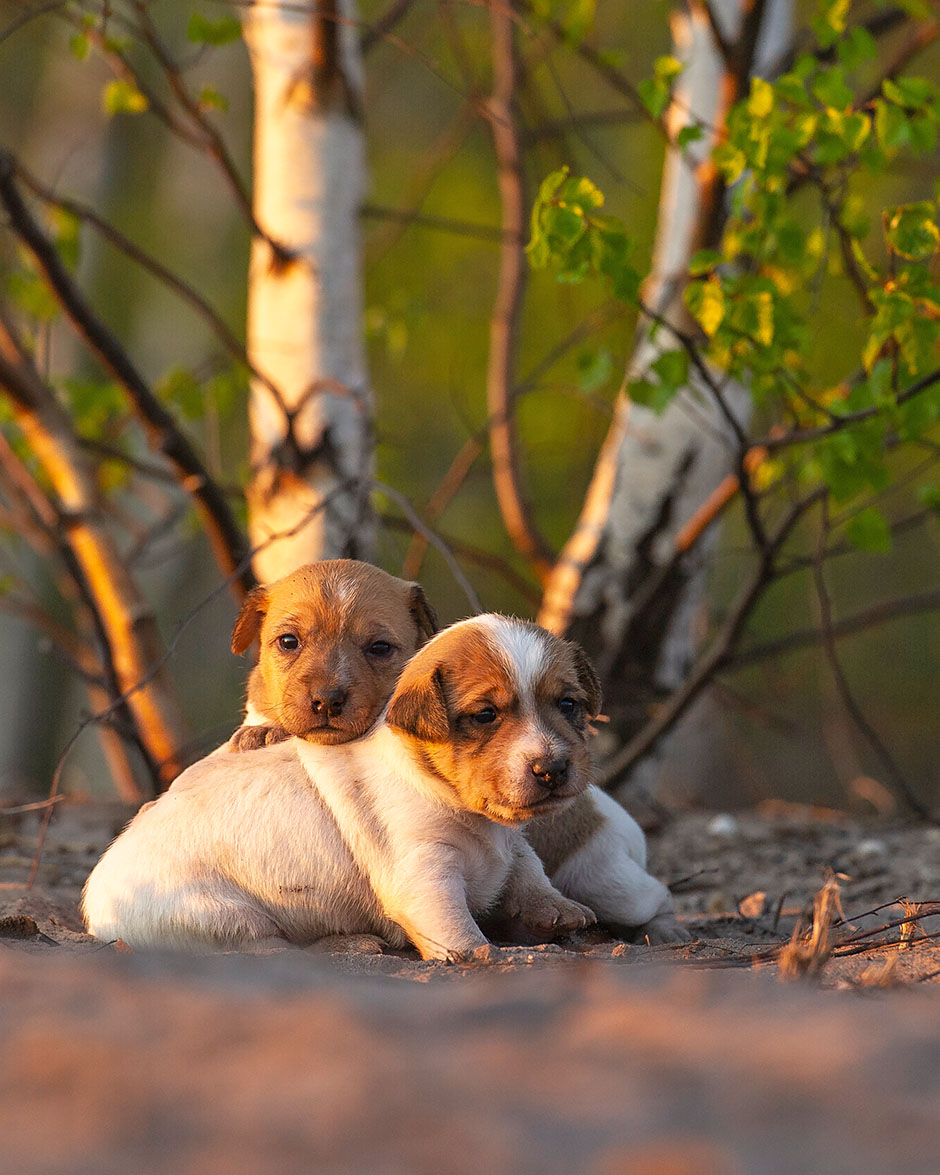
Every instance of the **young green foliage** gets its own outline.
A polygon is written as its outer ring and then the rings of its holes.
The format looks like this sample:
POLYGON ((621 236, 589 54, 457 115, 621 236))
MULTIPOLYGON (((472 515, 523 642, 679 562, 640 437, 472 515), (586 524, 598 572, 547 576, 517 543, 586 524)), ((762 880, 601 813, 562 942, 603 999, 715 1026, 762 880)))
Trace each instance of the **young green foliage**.
MULTIPOLYGON (((812 25, 820 51, 800 55, 789 71, 775 80, 753 77, 748 93, 731 109, 713 159, 727 188, 728 212, 720 244, 690 258, 683 303, 699 329, 698 355, 712 370, 750 390, 764 420, 783 430, 822 434, 778 456, 776 468, 808 483, 821 479, 838 501, 851 503, 890 484, 888 453, 900 442, 917 441, 940 420, 940 222, 936 201, 927 198, 884 209, 873 202, 874 178, 902 153, 917 157, 935 148, 940 128, 940 88, 930 78, 903 75, 885 79, 876 97, 867 100, 855 75, 878 55, 871 33, 850 22, 850 0, 824 0, 812 25), (811 354, 820 281, 827 273, 847 283, 862 308, 857 374, 833 389, 812 369, 811 354), (814 206, 807 210, 806 190, 815 192, 814 206)), ((554 266, 560 281, 580 281, 591 273, 609 278, 615 296, 635 307, 641 276, 630 262, 631 245, 621 222, 602 213, 603 195, 591 181, 560 169, 545 179, 533 212, 529 255, 533 266, 554 266)), ((660 412, 689 380, 689 357, 683 349, 662 354, 629 390, 635 400, 660 412)), ((844 532, 849 540, 864 550, 883 551, 890 548, 890 529, 882 514, 869 506, 855 511, 844 532)), ((665 111, 680 63, 662 57, 640 93, 655 118, 665 111)))

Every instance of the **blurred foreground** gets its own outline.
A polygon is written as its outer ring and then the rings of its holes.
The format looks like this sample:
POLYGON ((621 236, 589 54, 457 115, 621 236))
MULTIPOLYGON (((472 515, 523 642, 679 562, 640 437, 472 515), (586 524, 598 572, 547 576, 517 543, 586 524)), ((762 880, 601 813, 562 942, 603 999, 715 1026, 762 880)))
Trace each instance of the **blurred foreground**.
POLYGON ((198 959, 124 953, 83 936, 74 905, 83 877, 127 814, 116 805, 69 804, 53 822, 34 889, 23 886, 37 838, 34 814, 6 821, 0 834, 0 1168, 18 1175, 137 1172, 210 1173, 323 1172, 546 1172, 660 1175, 935 1172, 940 1113, 940 949, 935 944, 936 916, 915 923, 909 947, 899 947, 901 908, 875 909, 901 895, 923 902, 940 897, 940 855, 936 830, 853 821, 803 808, 718 818, 699 814, 678 819, 651 840, 653 866, 677 888, 677 904, 696 940, 679 950, 628 944, 595 929, 559 947, 511 949, 495 963, 448 966, 378 949, 373 941, 326 941, 320 949, 198 959), (818 888, 823 867, 850 873, 841 895, 851 925, 837 925, 817 982, 779 983, 778 957, 800 912, 818 888))

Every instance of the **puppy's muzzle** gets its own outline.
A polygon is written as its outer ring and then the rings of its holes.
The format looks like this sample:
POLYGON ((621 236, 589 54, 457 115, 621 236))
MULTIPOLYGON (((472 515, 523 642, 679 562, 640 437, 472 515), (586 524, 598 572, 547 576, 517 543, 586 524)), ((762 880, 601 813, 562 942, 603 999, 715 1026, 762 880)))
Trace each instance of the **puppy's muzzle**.
POLYGON ((570 768, 570 760, 566 757, 549 758, 545 756, 540 756, 530 762, 530 770, 541 786, 550 792, 554 791, 567 782, 570 768))
POLYGON ((329 690, 315 690, 311 692, 310 703, 313 714, 319 717, 329 718, 341 715, 348 699, 347 691, 337 688, 329 690))

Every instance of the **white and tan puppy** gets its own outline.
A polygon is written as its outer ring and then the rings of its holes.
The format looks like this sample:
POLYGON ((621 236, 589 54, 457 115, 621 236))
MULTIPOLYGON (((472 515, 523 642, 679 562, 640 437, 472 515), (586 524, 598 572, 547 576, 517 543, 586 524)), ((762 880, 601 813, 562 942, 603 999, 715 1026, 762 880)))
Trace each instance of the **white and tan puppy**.
POLYGON ((476 919, 500 907, 506 915, 550 932, 575 929, 594 921, 592 912, 554 890, 519 826, 534 817, 560 811, 587 786, 589 766, 585 731, 600 702, 597 679, 579 648, 525 622, 487 614, 453 626, 429 641, 406 666, 383 719, 362 739, 338 745, 296 739, 233 756, 214 754, 185 771, 167 792, 142 810, 106 852, 87 880, 81 905, 88 930, 103 940, 122 939, 135 948, 162 947, 196 951, 252 948, 285 942, 302 946, 331 933, 375 932, 397 947, 411 941, 425 958, 454 959, 487 943, 476 919))
MULTIPOLYGON (((332 560, 306 566, 279 581, 249 593, 233 631, 232 648, 239 654, 259 639, 259 663, 250 676, 245 721, 229 742, 230 750, 247 750, 297 735, 312 743, 340 743, 360 736, 373 724, 389 699, 405 662, 436 630, 436 616, 419 585, 398 579, 373 566, 352 560, 332 560)), ((689 937, 674 919, 672 899, 666 887, 646 872, 646 844, 642 831, 620 804, 591 786, 556 816, 527 824, 526 832, 554 885, 571 898, 592 908, 600 920, 655 942, 680 941, 689 937)), ((538 936, 538 928, 519 924, 502 929, 524 939, 538 936)))

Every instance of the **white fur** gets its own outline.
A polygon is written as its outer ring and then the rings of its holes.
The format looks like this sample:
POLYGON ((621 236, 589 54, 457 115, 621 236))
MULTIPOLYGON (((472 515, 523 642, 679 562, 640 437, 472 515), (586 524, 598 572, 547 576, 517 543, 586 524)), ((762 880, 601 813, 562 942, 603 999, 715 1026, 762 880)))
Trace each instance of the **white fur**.
MULTIPOLYGON (((604 823, 588 842, 560 865, 551 880, 563 892, 590 906, 600 921, 628 927, 641 927, 655 919, 672 915, 674 907, 671 895, 666 886, 646 872, 646 842, 642 830, 624 808, 599 788, 592 786, 587 790, 594 805, 604 818, 604 823)), ((685 936, 676 927, 678 939, 685 936)))
POLYGON ((548 924, 575 911, 582 926, 591 914, 554 891, 520 829, 500 825, 458 806, 452 789, 414 763, 400 735, 382 723, 358 741, 334 747, 296 740, 235 755, 214 753, 185 771, 159 800, 144 807, 103 856, 87 881, 81 906, 89 931, 106 942, 120 938, 136 949, 160 947, 202 952, 290 943, 304 945, 331 933, 373 932, 399 947, 411 940, 426 958, 454 958, 487 943, 475 920, 506 894, 523 912, 534 907, 548 924))
POLYGON ((489 615, 481 618, 490 631, 497 649, 504 654, 512 673, 516 686, 527 701, 531 702, 536 682, 546 666, 546 648, 544 639, 538 631, 521 624, 515 624, 499 616, 489 615))

